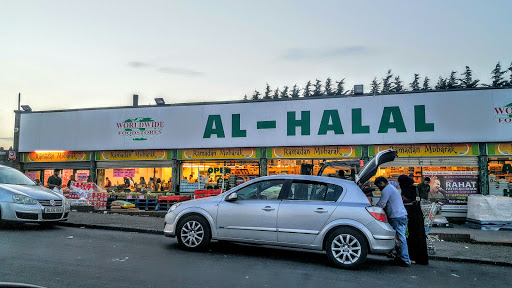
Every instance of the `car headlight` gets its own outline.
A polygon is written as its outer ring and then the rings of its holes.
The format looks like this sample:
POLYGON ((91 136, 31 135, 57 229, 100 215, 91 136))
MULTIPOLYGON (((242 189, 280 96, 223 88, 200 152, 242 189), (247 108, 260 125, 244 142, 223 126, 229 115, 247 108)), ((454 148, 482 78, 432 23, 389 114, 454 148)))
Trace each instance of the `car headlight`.
POLYGON ((23 195, 19 194, 15 194, 12 196, 14 203, 21 204, 30 205, 34 205, 38 203, 38 201, 30 197, 23 195))
POLYGON ((176 209, 181 203, 177 203, 173 205, 172 205, 168 211, 168 213, 169 213, 176 209))

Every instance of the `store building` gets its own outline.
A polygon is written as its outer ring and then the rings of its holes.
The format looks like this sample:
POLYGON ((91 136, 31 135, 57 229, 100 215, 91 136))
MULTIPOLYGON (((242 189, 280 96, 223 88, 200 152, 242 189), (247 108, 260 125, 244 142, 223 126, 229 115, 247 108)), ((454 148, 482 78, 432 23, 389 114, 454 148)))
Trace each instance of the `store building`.
MULTIPOLYGON (((139 184, 142 176, 146 181, 160 179, 162 190, 186 193, 199 189, 225 189, 262 175, 311 173, 316 174, 322 161, 344 159, 367 160, 380 150, 392 148, 398 151, 398 158, 380 169, 378 174, 393 179, 402 174, 410 175, 418 184, 425 175, 436 180, 441 192, 452 205, 464 205, 470 193, 490 193, 489 184, 500 185, 494 193, 512 181, 511 153, 512 135, 512 89, 482 89, 349 97, 328 97, 268 100, 103 108, 59 111, 20 112, 19 149, 22 154, 23 169, 30 177, 45 180, 52 169, 63 169, 63 177, 93 181, 103 186, 108 176, 114 186, 122 186, 126 176, 139 184), (49 136, 53 126, 74 135, 65 139, 49 136)), ((348 167, 345 173, 354 173, 348 167)), ((337 171, 326 171, 331 174, 337 171)))

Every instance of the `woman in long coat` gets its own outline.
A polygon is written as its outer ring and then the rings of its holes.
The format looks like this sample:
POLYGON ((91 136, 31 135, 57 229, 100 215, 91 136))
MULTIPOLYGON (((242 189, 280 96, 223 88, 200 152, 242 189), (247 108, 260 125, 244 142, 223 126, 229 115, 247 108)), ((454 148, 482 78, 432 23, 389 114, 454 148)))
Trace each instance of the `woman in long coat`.
POLYGON ((408 214, 408 235, 407 244, 408 246, 410 259, 418 264, 428 265, 428 256, 423 215, 419 201, 416 201, 417 193, 416 186, 414 186, 414 180, 405 175, 400 175, 398 180, 402 193, 403 202, 408 214))

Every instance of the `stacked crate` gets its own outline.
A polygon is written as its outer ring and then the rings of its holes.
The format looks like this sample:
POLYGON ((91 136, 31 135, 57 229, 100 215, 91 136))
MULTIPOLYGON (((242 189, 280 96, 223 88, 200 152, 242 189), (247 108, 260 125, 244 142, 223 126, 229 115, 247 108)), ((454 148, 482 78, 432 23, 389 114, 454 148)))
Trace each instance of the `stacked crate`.
POLYGON ((208 189, 206 190, 195 190, 194 193, 194 198, 197 199, 209 197, 214 196, 221 194, 222 189, 208 189))

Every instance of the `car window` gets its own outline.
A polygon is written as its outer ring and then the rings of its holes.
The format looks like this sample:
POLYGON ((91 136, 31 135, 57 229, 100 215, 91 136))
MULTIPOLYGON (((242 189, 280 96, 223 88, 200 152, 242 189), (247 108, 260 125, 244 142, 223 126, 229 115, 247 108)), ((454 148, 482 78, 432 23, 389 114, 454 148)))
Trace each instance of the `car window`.
POLYGON ((0 183, 5 184, 27 185, 35 185, 34 181, 33 181, 18 170, 11 168, 0 168, 0 183))
POLYGON ((342 187, 337 185, 317 182, 307 181, 293 181, 291 185, 287 200, 298 200, 321 201, 337 201, 343 191, 342 187))
POLYGON ((277 200, 280 192, 284 184, 285 180, 269 180, 267 181, 262 181, 245 187, 237 191, 238 200, 277 200))

